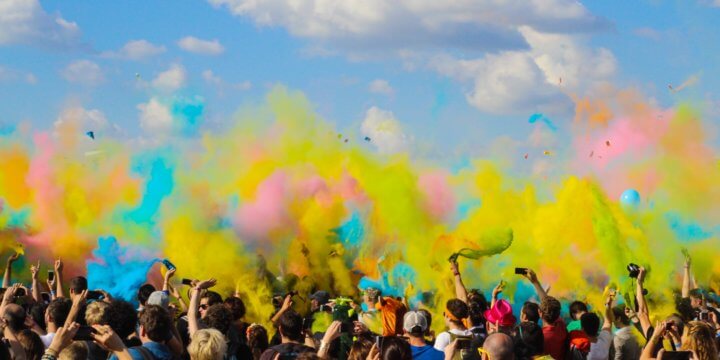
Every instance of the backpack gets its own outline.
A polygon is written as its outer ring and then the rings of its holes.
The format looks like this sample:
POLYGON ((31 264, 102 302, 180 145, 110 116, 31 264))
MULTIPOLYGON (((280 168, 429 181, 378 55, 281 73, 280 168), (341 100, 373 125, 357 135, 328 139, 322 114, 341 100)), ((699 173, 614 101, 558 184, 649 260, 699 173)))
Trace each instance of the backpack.
POLYGON ((478 336, 474 334, 470 335, 459 335, 448 332, 451 338, 451 342, 457 340, 459 341, 458 347, 452 360, 480 360, 480 355, 477 348, 481 346, 476 346, 477 342, 483 340, 478 336))

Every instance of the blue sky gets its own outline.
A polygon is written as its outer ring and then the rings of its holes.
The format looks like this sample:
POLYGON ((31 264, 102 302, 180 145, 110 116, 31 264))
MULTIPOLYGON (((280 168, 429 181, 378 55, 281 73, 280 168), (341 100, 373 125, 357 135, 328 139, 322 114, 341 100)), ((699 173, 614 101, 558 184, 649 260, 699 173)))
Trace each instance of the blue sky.
POLYGON ((242 105, 260 103, 272 85, 282 84, 305 93, 321 116, 346 130, 373 133, 361 126, 369 121, 371 107, 383 111, 372 114, 397 123, 407 139, 443 144, 448 151, 460 143, 469 146, 505 135, 523 140, 532 129, 526 119, 535 112, 547 113, 562 129, 572 118, 572 104, 553 79, 564 78, 563 86, 575 93, 592 95, 597 85, 611 84, 618 88, 637 87, 650 100, 666 108, 686 99, 699 105, 713 121, 718 111, 718 69, 720 62, 720 8, 710 0, 662 1, 584 1, 581 6, 570 0, 509 1, 492 5, 480 0, 439 5, 430 1, 344 1, 330 2, 273 0, 145 1, 70 1, 0 0, 0 9, 24 16, 0 18, 0 124, 11 125, 27 120, 37 129, 51 129, 67 109, 79 109, 90 125, 110 129, 130 139, 168 130, 165 117, 175 103, 202 103, 202 129, 221 128, 242 105), (678 93, 669 92, 667 84, 678 85, 695 74, 700 81, 678 93), (131 41, 144 41, 133 56, 121 51, 131 41), (301 3, 301 8, 291 8, 291 3, 301 3), (178 43, 188 36, 185 48, 178 43))

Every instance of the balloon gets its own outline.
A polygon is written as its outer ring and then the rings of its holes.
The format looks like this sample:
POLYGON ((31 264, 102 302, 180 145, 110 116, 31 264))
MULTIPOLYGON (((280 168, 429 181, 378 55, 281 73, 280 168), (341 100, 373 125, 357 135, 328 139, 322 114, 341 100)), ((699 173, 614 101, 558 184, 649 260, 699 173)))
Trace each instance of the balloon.
POLYGON ((620 202, 623 207, 636 208, 640 203, 640 196, 639 192, 633 189, 628 189, 622 193, 620 198, 620 202))

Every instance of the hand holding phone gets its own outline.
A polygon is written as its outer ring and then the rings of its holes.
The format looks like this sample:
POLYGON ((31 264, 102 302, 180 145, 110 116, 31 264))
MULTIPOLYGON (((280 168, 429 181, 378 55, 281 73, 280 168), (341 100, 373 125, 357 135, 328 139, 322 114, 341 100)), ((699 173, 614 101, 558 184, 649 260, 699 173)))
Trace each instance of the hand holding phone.
POLYGON ((54 271, 52 270, 48 270, 48 281, 52 282, 53 280, 54 282, 54 271))
POLYGON ((528 269, 526 268, 520 268, 516 267, 515 270, 515 274, 518 275, 525 275, 527 273, 528 269))
POLYGON ((74 337, 73 336, 73 340, 80 341, 93 341, 94 339, 92 335, 97 331, 92 327, 90 326, 80 326, 77 331, 74 337))
POLYGON ((192 282, 194 282, 190 279, 184 278, 183 277, 182 282, 183 285, 192 286, 192 282))
POLYGON ((170 259, 163 259, 162 262, 166 268, 168 270, 172 270, 176 269, 175 265, 168 260, 170 259))

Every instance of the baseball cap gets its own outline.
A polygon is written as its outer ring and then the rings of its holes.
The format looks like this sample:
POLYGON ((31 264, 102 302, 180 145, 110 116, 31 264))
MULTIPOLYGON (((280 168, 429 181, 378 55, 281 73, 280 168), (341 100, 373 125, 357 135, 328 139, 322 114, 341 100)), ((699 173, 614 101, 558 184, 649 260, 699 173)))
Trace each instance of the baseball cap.
POLYGON ((407 332, 416 334, 423 333, 428 329, 427 320, 423 314, 417 311, 410 311, 405 314, 403 324, 403 329, 407 332))
POLYGON ((324 305, 328 303, 330 299, 330 296, 328 292, 324 291, 321 290, 316 292, 310 296, 311 301, 312 300, 316 300, 317 301, 319 305, 324 305))
POLYGON ((151 293, 146 303, 148 305, 157 305, 167 309, 169 305, 169 298, 168 294, 163 291, 153 291, 155 292, 151 293))

